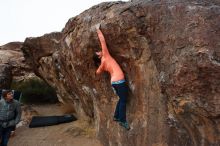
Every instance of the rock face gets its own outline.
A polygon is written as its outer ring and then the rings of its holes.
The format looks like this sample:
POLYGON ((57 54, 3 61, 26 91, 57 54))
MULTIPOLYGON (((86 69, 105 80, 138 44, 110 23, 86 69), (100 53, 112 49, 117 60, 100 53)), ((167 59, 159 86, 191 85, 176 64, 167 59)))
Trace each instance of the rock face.
POLYGON ((164 0, 162 1, 148 1, 120 2, 102 3, 89 9, 77 16, 69 20, 62 32, 47 34, 41 37, 33 38, 27 38, 22 49, 28 62, 39 76, 57 89, 60 101, 65 102, 72 103, 79 117, 89 119, 95 123, 98 137, 105 146, 219 146, 220 140, 220 45, 220 5, 219 1, 192 1, 164 0), (125 130, 112 120, 113 113, 118 99, 111 89, 110 78, 107 74, 96 76, 95 72, 97 68, 94 64, 93 59, 94 52, 100 49, 98 38, 93 28, 97 23, 101 23, 101 29, 105 35, 108 47, 111 54, 119 63, 124 71, 127 79, 130 90, 127 108, 127 117, 131 127, 130 131, 125 130))
POLYGON ((0 64, 0 87, 1 89, 5 89, 10 88, 10 87, 12 80, 12 73, 11 66, 7 64, 0 64))
POLYGON ((19 81, 20 81, 27 77, 28 76, 33 76, 33 72, 31 71, 29 66, 25 63, 25 59, 21 50, 22 44, 24 43, 18 42, 12 42, 1 46, 0 47, 0 88, 3 89, 10 88, 11 83, 13 79, 19 81))

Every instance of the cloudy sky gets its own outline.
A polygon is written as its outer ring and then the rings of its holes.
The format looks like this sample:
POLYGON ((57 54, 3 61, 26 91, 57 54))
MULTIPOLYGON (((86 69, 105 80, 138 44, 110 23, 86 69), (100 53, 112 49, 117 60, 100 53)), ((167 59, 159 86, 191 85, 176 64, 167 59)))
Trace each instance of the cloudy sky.
MULTIPOLYGON (((40 36, 46 33, 49 33, 55 31, 61 31, 65 25, 69 18, 73 17, 77 15, 94 5, 98 4, 102 2, 111 1, 118 1, 116 0, 0 0, 0 45, 7 44, 5 43, 16 41, 23 41, 27 37, 33 37, 40 36)), ((122 0, 127 1, 129 0, 122 0)))

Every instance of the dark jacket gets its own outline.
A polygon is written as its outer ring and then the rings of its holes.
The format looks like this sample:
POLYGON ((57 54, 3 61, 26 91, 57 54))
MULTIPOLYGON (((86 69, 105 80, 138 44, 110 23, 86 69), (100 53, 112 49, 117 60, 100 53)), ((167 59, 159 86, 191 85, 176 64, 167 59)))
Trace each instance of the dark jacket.
POLYGON ((11 102, 7 102, 2 98, 0 101, 0 125, 4 128, 5 128, 9 127, 14 126, 19 123, 19 122, 21 118, 21 108, 20 103, 16 100, 13 99, 11 102))

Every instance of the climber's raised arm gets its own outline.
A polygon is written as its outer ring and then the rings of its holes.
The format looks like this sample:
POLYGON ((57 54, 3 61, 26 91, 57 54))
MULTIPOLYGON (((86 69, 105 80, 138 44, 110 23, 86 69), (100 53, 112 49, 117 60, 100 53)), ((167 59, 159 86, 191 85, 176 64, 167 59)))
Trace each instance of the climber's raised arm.
POLYGON ((104 36, 100 29, 97 29, 98 38, 99 38, 101 44, 102 50, 102 55, 104 56, 108 56, 109 54, 109 53, 106 43, 104 36))

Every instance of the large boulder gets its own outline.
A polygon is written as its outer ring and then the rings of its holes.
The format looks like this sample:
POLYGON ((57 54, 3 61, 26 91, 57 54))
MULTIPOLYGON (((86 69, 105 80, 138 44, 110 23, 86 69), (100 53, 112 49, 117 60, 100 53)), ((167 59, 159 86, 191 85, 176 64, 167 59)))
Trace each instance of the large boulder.
POLYGON ((6 64, 0 64, 0 89, 6 89, 10 88, 10 87, 12 80, 12 70, 10 65, 6 64))
POLYGON ((0 47, 0 67, 1 65, 0 72, 1 79, 0 84, 1 82, 0 88, 10 88, 12 81, 12 80, 17 81, 21 81, 28 78, 35 76, 31 70, 31 69, 27 64, 23 55, 21 48, 23 44, 22 42, 11 42, 1 46, 0 47))
POLYGON ((191 0, 183 1, 178 0, 148 1, 143 1, 125 2, 116 2, 102 3, 89 9, 77 16, 69 20, 62 32, 47 34, 41 37, 26 39, 22 49, 28 62, 34 69, 35 73, 57 89, 60 101, 64 102, 72 103, 79 117, 89 119, 95 123, 98 138, 101 140, 104 146, 195 146, 217 146, 220 142, 220 67, 220 4, 217 0, 212 2, 208 1, 191 0), (96 67, 93 61, 93 55, 100 47, 94 27, 97 23, 101 23, 101 29, 105 35, 109 51, 121 66, 126 76, 130 90, 127 109, 127 117, 131 127, 130 131, 125 130, 112 120, 114 111, 118 97, 113 93, 110 83, 110 77, 106 74, 99 76, 95 76, 96 67))

